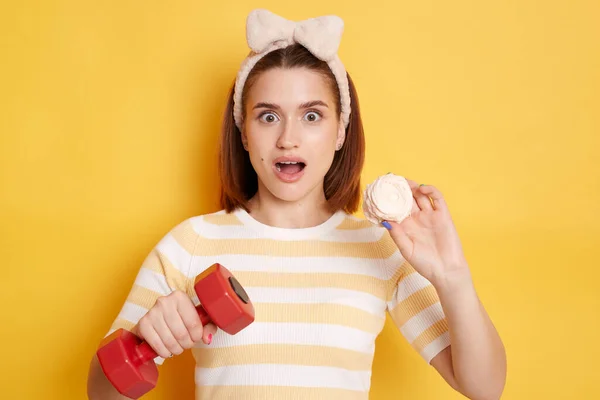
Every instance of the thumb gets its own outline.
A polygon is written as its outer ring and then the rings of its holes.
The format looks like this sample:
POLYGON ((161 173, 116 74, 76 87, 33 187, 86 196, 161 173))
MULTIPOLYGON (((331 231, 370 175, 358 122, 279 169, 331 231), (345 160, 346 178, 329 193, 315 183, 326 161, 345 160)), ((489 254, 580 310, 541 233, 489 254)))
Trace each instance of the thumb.
POLYGON ((203 334, 202 341, 206 344, 210 344, 213 338, 213 337, 217 332, 217 327, 211 322, 204 326, 203 330, 203 334))
POLYGON ((412 252, 413 246, 412 240, 408 236, 404 229, 397 223, 392 221, 393 222, 387 222, 387 224, 392 227, 388 229, 391 237, 397 246, 401 253, 404 258, 407 260, 412 252))

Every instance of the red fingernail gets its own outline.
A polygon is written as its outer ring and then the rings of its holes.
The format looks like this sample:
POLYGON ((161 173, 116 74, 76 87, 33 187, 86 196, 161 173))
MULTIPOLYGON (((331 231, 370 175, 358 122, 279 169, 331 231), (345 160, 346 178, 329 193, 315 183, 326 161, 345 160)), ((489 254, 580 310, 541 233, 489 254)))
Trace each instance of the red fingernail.
POLYGON ((209 334, 208 337, 208 344, 211 344, 213 335, 211 334, 209 334))

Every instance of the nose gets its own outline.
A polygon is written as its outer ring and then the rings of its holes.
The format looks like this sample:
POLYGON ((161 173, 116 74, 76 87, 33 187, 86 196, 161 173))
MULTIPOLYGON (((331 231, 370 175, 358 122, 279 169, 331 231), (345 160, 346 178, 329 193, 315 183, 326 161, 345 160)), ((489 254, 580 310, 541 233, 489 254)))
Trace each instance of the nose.
POLYGON ((291 118, 287 118, 284 124, 282 124, 281 131, 276 144, 279 149, 289 149, 296 148, 300 145, 300 140, 299 129, 291 118))

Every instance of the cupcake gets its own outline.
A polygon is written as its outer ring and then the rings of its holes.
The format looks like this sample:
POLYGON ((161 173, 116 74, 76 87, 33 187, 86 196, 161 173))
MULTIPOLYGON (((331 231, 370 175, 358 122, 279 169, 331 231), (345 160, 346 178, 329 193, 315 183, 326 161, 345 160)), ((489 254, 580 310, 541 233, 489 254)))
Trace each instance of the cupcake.
POLYGON ((375 224, 379 224, 383 221, 394 221, 399 223, 411 215, 413 200, 413 193, 407 181, 404 177, 389 173, 379 177, 372 183, 367 186, 364 192, 363 212, 368 220, 375 224))

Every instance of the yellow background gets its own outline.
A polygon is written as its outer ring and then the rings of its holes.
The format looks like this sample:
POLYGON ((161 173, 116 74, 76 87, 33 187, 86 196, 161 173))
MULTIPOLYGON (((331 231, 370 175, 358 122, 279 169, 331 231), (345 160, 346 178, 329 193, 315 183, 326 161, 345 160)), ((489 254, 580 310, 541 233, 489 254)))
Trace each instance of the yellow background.
MULTIPOLYGON (((389 170, 438 187, 446 194, 482 298, 501 334, 508 350, 509 374, 504 399, 600 399, 599 333, 600 185, 600 7, 598 1, 341 1, 263 2, 135 1, 28 0, 2 3, 0 14, 0 195, 2 344, 1 399, 84 399, 88 364, 98 343, 117 314, 144 257, 167 231, 186 217, 217 210, 216 143, 227 91, 245 54, 245 17, 252 8, 264 7, 294 20, 335 12, 347 22, 340 55, 358 86, 368 144, 364 184, 389 170)), ((460 399, 411 349, 389 323, 377 343, 371 399, 460 399)), ((187 354, 165 363, 158 388, 147 399, 193 397, 192 358, 187 354)))

